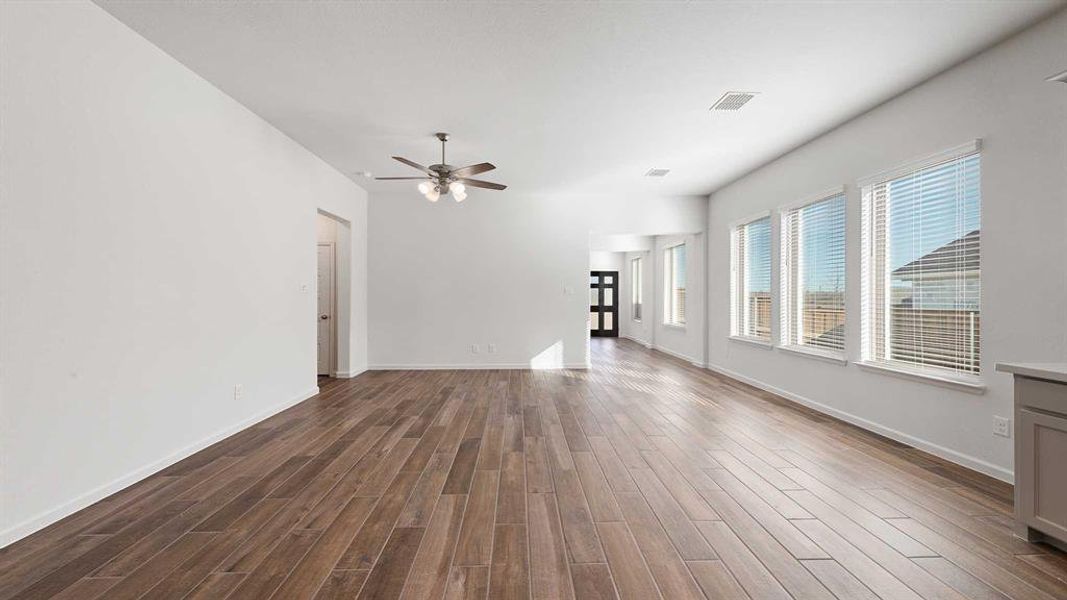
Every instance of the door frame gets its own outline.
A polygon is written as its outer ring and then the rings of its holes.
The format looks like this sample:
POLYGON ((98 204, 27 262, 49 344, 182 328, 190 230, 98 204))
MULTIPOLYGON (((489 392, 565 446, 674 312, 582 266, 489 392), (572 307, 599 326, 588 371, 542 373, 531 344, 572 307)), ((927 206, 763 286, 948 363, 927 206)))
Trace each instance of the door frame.
POLYGON ((598 279, 597 283, 590 282, 590 289, 598 289, 598 305, 590 305, 590 313, 596 312, 598 316, 597 330, 590 329, 590 337, 619 337, 619 296, 618 292, 619 284, 619 271, 597 270, 590 270, 590 276, 598 279), (613 302, 608 311, 604 310, 604 289, 611 289, 613 302), (604 319, 604 312, 612 312, 612 328, 608 330, 603 329, 604 319), (611 276, 611 284, 604 284, 602 280, 606 276, 611 276))
MULTIPOLYGON (((336 301, 337 291, 336 286, 337 276, 336 272, 337 268, 336 245, 332 242, 317 242, 316 249, 316 280, 317 282, 318 259, 318 249, 322 247, 329 247, 330 277, 330 292, 327 299, 329 310, 327 353, 327 376, 336 378, 338 369, 336 360, 337 356, 337 334, 336 329, 337 318, 336 301)), ((316 376, 322 376, 318 368, 318 321, 322 318, 319 310, 317 294, 318 290, 316 285, 316 302, 315 306, 316 334, 316 376)))

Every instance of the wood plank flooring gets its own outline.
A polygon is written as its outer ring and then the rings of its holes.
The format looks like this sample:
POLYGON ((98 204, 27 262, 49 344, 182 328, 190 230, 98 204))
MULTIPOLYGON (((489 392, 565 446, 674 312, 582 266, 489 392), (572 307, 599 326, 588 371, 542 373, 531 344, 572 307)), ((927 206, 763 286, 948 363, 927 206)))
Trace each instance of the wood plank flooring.
POLYGON ((1067 598, 1067 554, 1011 537, 1011 487, 627 341, 594 338, 590 371, 372 371, 354 379, 326 381, 320 394, 0 551, 0 598, 94 598, 557 598, 1038 599, 1067 598))

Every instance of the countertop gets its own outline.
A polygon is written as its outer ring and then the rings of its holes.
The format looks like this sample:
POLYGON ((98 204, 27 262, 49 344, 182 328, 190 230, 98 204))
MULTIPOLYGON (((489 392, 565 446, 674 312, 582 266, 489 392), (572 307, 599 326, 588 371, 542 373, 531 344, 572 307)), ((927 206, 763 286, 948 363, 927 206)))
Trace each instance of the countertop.
POLYGON ((1052 381, 1067 384, 1067 363, 1060 362, 1058 363, 996 363, 995 370, 999 372, 1004 372, 1011 373, 1017 376, 1022 376, 1052 381))

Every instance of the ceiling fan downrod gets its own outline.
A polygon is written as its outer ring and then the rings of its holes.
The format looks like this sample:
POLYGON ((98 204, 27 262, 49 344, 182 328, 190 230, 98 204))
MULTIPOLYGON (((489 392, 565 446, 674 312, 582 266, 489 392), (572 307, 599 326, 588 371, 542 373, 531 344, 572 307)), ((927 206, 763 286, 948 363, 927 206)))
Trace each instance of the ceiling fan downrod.
POLYGON ((448 134, 443 132, 438 132, 434 135, 441 141, 441 164, 442 166, 446 165, 445 156, 445 146, 448 139, 448 134))

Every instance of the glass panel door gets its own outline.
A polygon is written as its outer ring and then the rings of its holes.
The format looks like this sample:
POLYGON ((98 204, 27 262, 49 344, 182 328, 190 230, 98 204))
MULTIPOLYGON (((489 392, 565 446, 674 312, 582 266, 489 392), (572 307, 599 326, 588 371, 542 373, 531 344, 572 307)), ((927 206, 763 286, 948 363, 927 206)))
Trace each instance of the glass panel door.
POLYGON ((589 321, 590 335, 594 337, 618 337, 617 301, 618 271, 591 271, 590 278, 590 314, 589 321))

